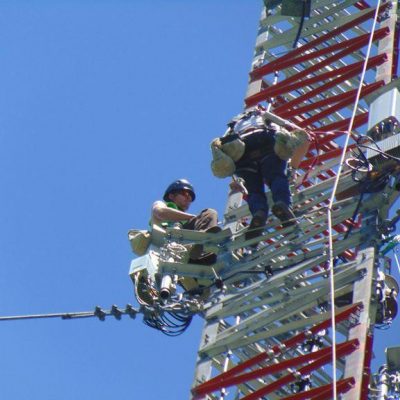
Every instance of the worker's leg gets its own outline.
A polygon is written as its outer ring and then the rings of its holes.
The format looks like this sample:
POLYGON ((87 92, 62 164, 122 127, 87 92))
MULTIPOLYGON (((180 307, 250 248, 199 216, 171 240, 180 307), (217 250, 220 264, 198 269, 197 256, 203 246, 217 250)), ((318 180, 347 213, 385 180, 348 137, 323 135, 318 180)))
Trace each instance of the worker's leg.
POLYGON ((265 189, 262 174, 261 176, 261 171, 259 171, 256 164, 250 168, 241 168, 237 170, 235 174, 240 178, 244 179, 245 183, 244 184, 248 192, 248 194, 246 198, 251 214, 254 215, 259 211, 262 211, 267 217, 268 213, 268 205, 265 193, 265 189))
POLYGON ((291 195, 289 187, 289 182, 286 173, 287 162, 281 159, 275 154, 271 154, 262 160, 261 166, 264 178, 271 191, 274 204, 272 208, 273 213, 280 221, 284 222, 283 225, 285 227, 289 225, 295 224, 295 216, 291 207, 291 195))
POLYGON ((248 192, 246 200, 248 204, 252 217, 248 230, 245 235, 245 239, 249 240, 258 236, 263 232, 268 215, 268 205, 265 193, 265 189, 263 179, 261 173, 258 169, 243 169, 245 168, 237 170, 236 175, 243 178, 245 182, 245 186, 248 192))
POLYGON ((291 196, 289 186, 289 182, 286 173, 286 169, 287 165, 286 161, 282 160, 274 153, 272 153, 264 158, 261 163, 261 168, 262 174, 265 180, 271 191, 272 196, 274 203, 282 202, 288 206, 292 205, 291 204, 291 196))
MULTIPOLYGON (((218 217, 217 212, 213 209, 204 209, 200 214, 195 217, 184 223, 182 227, 189 230, 202 231, 217 232, 221 230, 217 225, 218 223, 218 217)), ((189 257, 190 255, 189 263, 193 263, 205 265, 211 265, 215 263, 217 258, 216 254, 212 253, 204 253, 204 246, 201 244, 195 244, 191 247, 189 257)))

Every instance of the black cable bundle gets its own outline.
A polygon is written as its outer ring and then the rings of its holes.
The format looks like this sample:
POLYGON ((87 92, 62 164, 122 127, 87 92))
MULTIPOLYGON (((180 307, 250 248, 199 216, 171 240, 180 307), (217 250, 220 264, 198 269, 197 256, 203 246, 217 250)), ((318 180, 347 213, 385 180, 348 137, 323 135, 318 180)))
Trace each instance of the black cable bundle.
POLYGON ((151 312, 144 316, 143 322, 148 326, 158 330, 168 336, 177 336, 183 333, 189 326, 192 320, 192 315, 185 312, 179 312, 165 311, 161 309, 157 309, 159 310, 151 312))

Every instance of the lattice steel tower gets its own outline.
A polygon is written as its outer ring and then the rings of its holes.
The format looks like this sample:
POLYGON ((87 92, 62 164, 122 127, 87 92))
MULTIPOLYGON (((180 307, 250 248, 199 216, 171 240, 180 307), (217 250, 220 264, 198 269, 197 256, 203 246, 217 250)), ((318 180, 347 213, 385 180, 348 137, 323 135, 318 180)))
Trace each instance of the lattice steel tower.
MULTIPOLYGON (((217 238, 209 236, 208 247, 219 253, 219 261, 212 270, 224 284, 225 289, 216 289, 204 309, 204 324, 191 398, 222 399, 360 399, 389 398, 372 378, 370 368, 375 327, 388 325, 396 313, 397 284, 390 276, 390 260, 383 249, 395 245, 394 227, 399 215, 388 214, 398 196, 400 144, 399 135, 400 105, 398 70, 398 26, 397 1, 331 0, 264 0, 264 2, 245 101, 245 110, 261 104, 270 112, 309 130, 313 135, 313 142, 299 169, 291 173, 294 210, 300 226, 283 228, 277 220, 271 217, 257 249, 248 251, 242 234, 244 218, 249 217, 248 209, 238 193, 230 193, 225 216, 225 226, 232 229, 233 237, 223 232, 217 238)), ((209 277, 211 267, 177 268, 170 269, 187 275, 209 277)))

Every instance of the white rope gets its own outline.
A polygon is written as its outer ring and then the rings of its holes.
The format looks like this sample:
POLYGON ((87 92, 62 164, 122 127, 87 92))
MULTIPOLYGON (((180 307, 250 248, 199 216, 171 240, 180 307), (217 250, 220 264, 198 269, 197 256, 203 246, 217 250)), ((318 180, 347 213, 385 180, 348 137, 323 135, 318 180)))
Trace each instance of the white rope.
POLYGON ((376 26, 381 0, 378 0, 372 27, 369 39, 368 47, 357 93, 351 118, 349 124, 341 158, 328 208, 328 220, 329 242, 329 258, 330 280, 330 289, 332 338, 333 391, 333 399, 337 400, 337 381, 336 366, 337 362, 336 351, 336 322, 334 308, 334 293, 335 289, 334 278, 334 267, 333 244, 332 209, 344 163, 349 142, 361 94, 362 86, 365 76, 373 42, 373 37, 376 26))
POLYGON ((400 265, 398 257, 396 253, 396 251, 393 252, 393 253, 396 263, 397 267, 399 271, 399 275, 400 273, 400 265))

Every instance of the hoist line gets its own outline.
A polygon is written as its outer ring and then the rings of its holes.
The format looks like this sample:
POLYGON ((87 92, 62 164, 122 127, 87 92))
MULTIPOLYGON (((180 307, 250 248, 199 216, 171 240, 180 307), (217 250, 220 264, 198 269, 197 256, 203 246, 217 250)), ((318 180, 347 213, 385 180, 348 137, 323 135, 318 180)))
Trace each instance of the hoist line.
POLYGON ((400 263, 398 257, 396 253, 396 251, 393 252, 393 253, 396 263, 399 273, 400 275, 400 263))
POLYGON ((134 308, 129 304, 128 304, 125 309, 121 309, 113 305, 110 310, 104 310, 98 306, 96 306, 94 311, 73 312, 59 313, 35 314, 22 315, 10 316, 0 316, 0 321, 22 320, 33 319, 56 318, 60 318, 64 320, 79 318, 87 318, 96 317, 103 321, 107 316, 114 316, 117 320, 123 315, 128 315, 133 318, 141 311, 134 308))
POLYGON ((337 364, 336 349, 336 320, 334 311, 335 303, 335 297, 334 292, 335 288, 334 277, 334 264, 333 241, 332 209, 343 167, 349 142, 352 135, 351 132, 352 131, 356 114, 361 95, 362 87, 364 81, 373 42, 373 39, 379 13, 381 0, 378 0, 377 3, 373 22, 371 30, 366 54, 355 101, 352 114, 347 132, 339 166, 333 188, 328 208, 328 215, 329 249, 330 288, 331 314, 332 338, 332 358, 333 380, 333 399, 337 400, 337 377, 336 368, 337 364))

